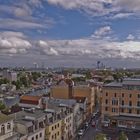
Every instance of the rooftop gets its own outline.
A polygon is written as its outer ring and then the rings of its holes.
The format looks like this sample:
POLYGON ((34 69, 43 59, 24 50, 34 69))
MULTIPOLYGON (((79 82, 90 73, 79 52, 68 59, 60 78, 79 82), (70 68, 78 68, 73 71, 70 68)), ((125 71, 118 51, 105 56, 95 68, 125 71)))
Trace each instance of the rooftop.
POLYGON ((124 78, 122 82, 112 82, 108 84, 105 84, 104 87, 114 87, 119 88, 120 86, 120 88, 126 85, 135 86, 140 86, 140 79, 132 78, 126 78, 125 80, 124 78))
POLYGON ((29 95, 24 95, 22 96, 21 96, 20 100, 24 100, 33 101, 37 101, 41 99, 43 97, 39 96, 35 96, 29 95))
POLYGON ((2 113, 0 113, 0 124, 3 123, 4 123, 13 119, 13 118, 2 113))
POLYGON ((117 87, 115 88, 119 87, 117 88, 122 87, 122 83, 120 82, 110 82, 112 83, 105 84, 104 87, 117 87))

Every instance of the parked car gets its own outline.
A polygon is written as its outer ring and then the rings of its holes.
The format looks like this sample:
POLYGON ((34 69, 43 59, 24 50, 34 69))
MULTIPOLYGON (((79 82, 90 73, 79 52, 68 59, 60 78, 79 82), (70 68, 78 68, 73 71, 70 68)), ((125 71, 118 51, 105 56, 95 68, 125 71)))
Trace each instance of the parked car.
POLYGON ((85 124, 86 129, 89 125, 89 123, 87 121, 85 124))
POLYGON ((96 126, 96 122, 94 121, 92 121, 92 127, 95 127, 96 126))
POLYGON ((85 130, 81 129, 78 131, 78 135, 81 136, 84 134, 84 131, 85 130))
POLYGON ((109 124, 108 123, 104 123, 103 126, 104 127, 109 127, 109 124))
POLYGON ((106 137, 106 140, 112 140, 111 137, 106 137))
POLYGON ((140 130, 133 130, 133 133, 140 133, 140 130))
POLYGON ((93 113, 92 116, 92 118, 95 118, 96 114, 97 113, 93 113))

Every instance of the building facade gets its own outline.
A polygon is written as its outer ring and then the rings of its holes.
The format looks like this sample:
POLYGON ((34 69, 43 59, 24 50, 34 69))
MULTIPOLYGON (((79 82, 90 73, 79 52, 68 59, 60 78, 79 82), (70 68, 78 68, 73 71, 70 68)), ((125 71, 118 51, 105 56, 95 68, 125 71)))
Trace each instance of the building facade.
POLYGON ((87 98, 87 108, 86 111, 87 109, 86 113, 87 111, 87 116, 91 114, 92 112, 93 114, 95 103, 95 91, 94 87, 91 87, 87 85, 84 85, 74 86, 73 82, 71 80, 67 80, 67 82, 60 82, 62 83, 56 86, 53 86, 51 89, 51 97, 55 98, 64 99, 73 99, 75 97, 83 97, 87 98))
POLYGON ((9 138, 13 136, 14 132, 13 128, 14 128, 13 118, 8 116, 1 113, 0 114, 0 140, 4 140, 9 138))
POLYGON ((113 126, 123 127, 133 129, 138 129, 140 125, 140 79, 126 79, 122 82, 115 83, 115 82, 108 84, 103 87, 102 100, 102 106, 101 111, 102 115, 102 119, 104 123, 108 123, 113 126))

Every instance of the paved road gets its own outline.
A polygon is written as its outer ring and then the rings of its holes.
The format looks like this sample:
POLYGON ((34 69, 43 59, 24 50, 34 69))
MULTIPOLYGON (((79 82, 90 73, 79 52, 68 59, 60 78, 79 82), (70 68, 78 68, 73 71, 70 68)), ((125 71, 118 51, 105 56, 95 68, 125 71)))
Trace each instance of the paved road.
MULTIPOLYGON (((103 133, 112 138, 112 140, 117 140, 117 138, 119 134, 116 130, 116 132, 108 131, 107 129, 104 131, 100 129, 101 130, 97 129, 96 129, 91 126, 90 126, 88 130, 87 131, 80 140, 94 140, 95 135, 99 133, 103 133)), ((129 140, 138 140, 136 139, 140 138, 140 133, 126 132, 125 132, 127 135, 129 140)))

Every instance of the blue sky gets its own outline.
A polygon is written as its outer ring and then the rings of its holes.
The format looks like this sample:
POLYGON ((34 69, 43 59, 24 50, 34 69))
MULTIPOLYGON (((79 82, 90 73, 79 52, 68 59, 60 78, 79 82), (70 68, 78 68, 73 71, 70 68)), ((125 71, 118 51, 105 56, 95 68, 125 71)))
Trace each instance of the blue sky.
POLYGON ((98 59, 108 66, 119 67, 139 67, 140 51, 140 1, 138 0, 117 0, 4 0, 6 1, 0 0, 0 66, 32 66, 35 61, 40 65, 43 63, 47 66, 58 66, 91 67, 95 65, 98 59))

